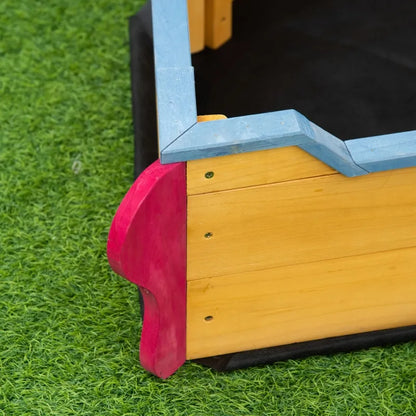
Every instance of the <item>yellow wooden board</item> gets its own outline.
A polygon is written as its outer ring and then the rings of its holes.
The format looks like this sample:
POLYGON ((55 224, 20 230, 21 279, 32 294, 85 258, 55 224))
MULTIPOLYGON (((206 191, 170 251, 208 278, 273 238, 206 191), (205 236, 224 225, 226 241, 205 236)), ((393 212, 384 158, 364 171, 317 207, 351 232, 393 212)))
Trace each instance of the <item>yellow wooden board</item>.
MULTIPOLYGON (((188 282, 187 300, 187 358, 191 359, 329 337, 416 324, 416 248, 410 248, 366 255, 243 273, 204 279, 188 282)), ((280 255, 277 247, 276 256, 280 255)))
POLYGON ((205 25, 205 42, 206 46, 215 49, 219 47, 231 38, 232 34, 232 0, 206 0, 206 5, 205 14, 206 18, 205 25))
POLYGON ((204 49, 205 45, 205 0, 188 0, 188 17, 189 23, 190 41, 191 53, 195 53, 200 51, 204 49))
POLYGON ((197 117, 197 121, 200 122, 212 121, 221 119, 225 119, 228 118, 224 115, 220 114, 211 114, 209 115, 198 115, 197 117))
POLYGON ((338 174, 225 191, 188 196, 187 251, 187 280, 266 269, 280 266, 318 261, 416 246, 416 167, 382 172, 359 177, 349 178, 338 174))
POLYGON ((190 161, 187 162, 187 194, 196 194, 264 184, 318 176, 337 172, 319 160, 311 156, 296 146, 290 147, 273 149, 190 161))

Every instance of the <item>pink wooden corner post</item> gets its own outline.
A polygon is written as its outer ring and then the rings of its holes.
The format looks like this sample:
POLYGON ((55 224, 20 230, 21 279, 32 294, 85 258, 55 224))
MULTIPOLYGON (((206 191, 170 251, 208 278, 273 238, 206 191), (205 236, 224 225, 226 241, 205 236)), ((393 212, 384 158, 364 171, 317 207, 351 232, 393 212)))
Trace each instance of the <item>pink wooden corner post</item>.
POLYGON ((143 172, 125 196, 115 216, 110 229, 107 248, 108 259, 114 271, 139 286, 144 300, 144 318, 140 349, 140 360, 144 368, 161 378, 166 378, 176 371, 185 361, 186 351, 186 194, 185 163, 162 165, 157 160, 143 172))

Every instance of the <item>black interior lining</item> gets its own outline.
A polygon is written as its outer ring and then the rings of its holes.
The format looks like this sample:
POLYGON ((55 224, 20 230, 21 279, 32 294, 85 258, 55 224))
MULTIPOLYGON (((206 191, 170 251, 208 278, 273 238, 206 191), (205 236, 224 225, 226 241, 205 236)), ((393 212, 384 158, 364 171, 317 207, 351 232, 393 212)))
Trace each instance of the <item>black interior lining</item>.
POLYGON ((342 139, 348 139, 406 131, 416 129, 416 2, 409 0, 396 1, 390 0, 295 0, 288 5, 280 0, 264 0, 261 4, 248 0, 235 0, 233 4, 233 38, 217 50, 206 49, 192 57, 195 70, 198 114, 212 114, 221 113, 231 117, 293 108, 301 112, 313 122, 342 139))
POLYGON ((381 330, 316 340, 248 351, 239 352, 232 354, 227 354, 194 360, 196 362, 214 369, 218 371, 227 371, 254 366, 269 364, 290 359, 300 359, 319 354, 331 354, 355 351, 376 346, 385 346, 412 341, 416 339, 416 325, 391 329, 381 330))

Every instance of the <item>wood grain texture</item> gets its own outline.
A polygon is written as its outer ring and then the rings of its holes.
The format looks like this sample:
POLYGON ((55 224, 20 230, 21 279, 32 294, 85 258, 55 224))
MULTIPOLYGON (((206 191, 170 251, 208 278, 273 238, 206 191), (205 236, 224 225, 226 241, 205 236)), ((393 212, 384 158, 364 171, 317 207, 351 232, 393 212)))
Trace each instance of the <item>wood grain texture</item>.
POLYGON ((352 159, 344 142, 312 123, 300 113, 294 110, 285 110, 267 113, 230 118, 223 120, 215 120, 204 123, 197 123, 187 130, 175 141, 161 152, 162 163, 171 163, 233 154, 291 146, 298 146, 326 164, 347 176, 355 176, 364 175, 369 173, 357 165, 352 159))
POLYGON ((110 264, 114 271, 139 286, 144 301, 145 311, 140 347, 140 360, 144 368, 162 378, 166 378, 178 369, 185 360, 186 300, 186 199, 185 168, 184 164, 161 165, 157 160, 139 176, 121 203, 113 220, 108 237, 107 253, 110 264))
POLYGON ((379 253, 283 267, 210 278, 188 282, 187 295, 187 358, 191 359, 324 338, 416 324, 416 247, 379 253))
POLYGON ((195 124, 197 119, 194 83, 194 76, 192 66, 187 68, 175 68, 157 69, 155 75, 156 89, 157 93, 156 97, 159 152, 163 152, 163 149, 168 146, 179 136, 185 131, 195 124))
POLYGON ((190 280, 288 265, 397 249, 416 245, 416 167, 393 171, 381 172, 354 178, 347 178, 338 174, 241 189, 188 196, 188 208, 187 279, 190 280))
POLYGON ((204 122, 216 120, 222 120, 227 118, 225 115, 221 114, 212 114, 208 115, 198 115, 197 118, 197 122, 204 122))
POLYGON ((230 39, 232 35, 232 0, 206 0, 206 7, 205 38, 206 47, 207 46, 213 49, 217 49, 230 39))
MULTIPOLYGON (((196 121, 195 81, 191 62, 189 32, 187 12, 187 0, 152 0, 152 18, 157 105, 158 115, 157 119, 160 157, 162 163, 171 163, 288 146, 299 146, 304 150, 346 176, 355 176, 364 175, 371 171, 413 166, 416 162, 413 139, 406 133, 391 134, 381 140, 377 139, 377 146, 370 145, 371 151, 367 152, 369 138, 354 140, 349 147, 341 140, 322 129, 294 110, 287 110, 214 121, 208 126, 201 127, 196 121), (355 157, 351 158, 350 148, 355 157)), ((231 10, 231 0, 207 0, 206 15, 218 16, 221 24, 218 30, 214 27, 212 33, 219 33, 224 39, 223 30, 228 24, 228 13, 221 10, 231 10)))
POLYGON ((152 5, 152 15, 153 43, 155 71, 157 117, 159 154, 185 131, 196 123, 196 104, 193 68, 191 62, 187 7, 187 0, 153 0, 152 5))
POLYGON ((200 51, 204 49, 205 45, 205 0, 187 0, 190 41, 190 45, 191 53, 195 53, 200 51))
POLYGON ((189 195, 259 185, 338 173, 334 169, 308 154, 298 147, 292 146, 290 147, 273 149, 232 155, 214 158, 210 158, 191 161, 187 162, 187 194, 189 195), (212 172, 213 176, 206 178, 207 172, 212 172))
POLYGON ((354 161, 365 169, 370 172, 410 167, 416 165, 416 131, 409 131, 407 132, 385 135, 349 140, 345 142, 348 149, 354 161))
POLYGON ((187 0, 152 0, 151 4, 152 14, 152 22, 154 42, 155 69, 166 68, 185 68, 191 66, 190 43, 188 21, 187 0))
POLYGON ((197 123, 189 130, 184 133, 173 143, 162 152, 161 157, 162 163, 172 163, 176 161, 185 161, 259 150, 297 145, 306 143, 305 135, 299 123, 297 112, 292 110, 285 110, 269 113, 252 115, 209 121, 202 123, 197 123))

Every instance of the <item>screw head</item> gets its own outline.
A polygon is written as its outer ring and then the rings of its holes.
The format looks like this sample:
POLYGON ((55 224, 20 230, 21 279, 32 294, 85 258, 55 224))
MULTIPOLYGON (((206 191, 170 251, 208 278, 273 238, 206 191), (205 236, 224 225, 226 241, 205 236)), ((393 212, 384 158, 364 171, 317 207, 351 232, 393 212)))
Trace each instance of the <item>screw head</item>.
POLYGON ((205 173, 205 177, 206 179, 210 179, 213 178, 214 174, 214 173, 213 171, 209 171, 205 173))
POLYGON ((206 232, 208 233, 205 233, 204 237, 207 239, 211 238, 213 235, 211 232, 206 232))

